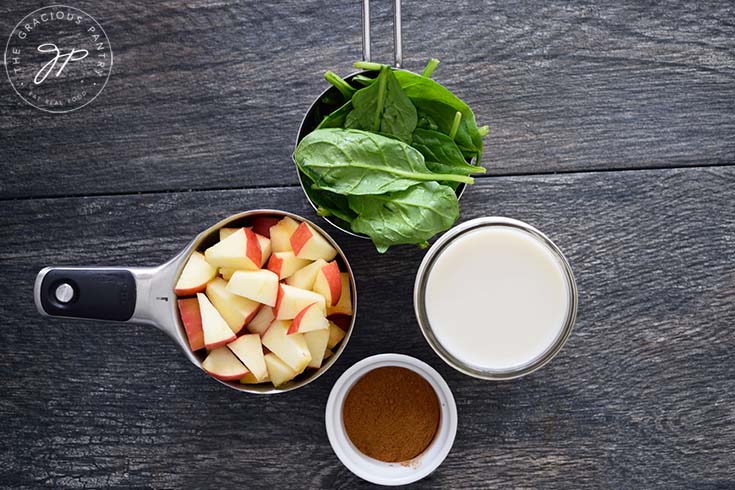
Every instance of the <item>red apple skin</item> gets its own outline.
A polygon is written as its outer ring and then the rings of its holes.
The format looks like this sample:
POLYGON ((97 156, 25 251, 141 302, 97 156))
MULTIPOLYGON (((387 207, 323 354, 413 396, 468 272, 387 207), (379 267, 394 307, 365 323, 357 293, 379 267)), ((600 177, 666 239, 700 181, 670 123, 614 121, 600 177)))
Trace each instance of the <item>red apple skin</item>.
POLYGON ((266 267, 269 270, 273 272, 281 278, 281 270, 283 266, 283 259, 279 258, 274 252, 270 257, 266 267))
POLYGON ((264 305, 260 304, 248 317, 245 318, 243 323, 240 328, 236 334, 238 337, 242 334, 246 334, 248 333, 245 328, 250 322, 257 314, 260 310, 260 308, 264 305))
POLYGON ((238 380, 244 376, 247 372, 247 370, 244 374, 240 374, 231 376, 225 376, 209 371, 208 372, 205 368, 205 372, 206 372, 211 376, 218 379, 225 381, 233 381, 238 380))
POLYGON ((206 291, 207 282, 199 286, 194 288, 183 289, 181 288, 173 290, 177 296, 194 296, 198 293, 206 291))
POLYGON ((312 303, 301 310, 292 321, 287 332, 287 335, 290 335, 299 331, 300 324, 303 318, 310 308, 316 305, 318 303, 312 303))
POLYGON ((351 320, 351 316, 343 314, 333 314, 327 318, 334 323, 343 330, 347 331, 349 328, 351 320))
POLYGON ((304 221, 296 228, 296 229, 290 237, 290 241, 294 254, 298 256, 299 253, 303 247, 311 238, 313 236, 311 231, 304 221))
POLYGON ((202 326, 202 320, 197 298, 189 298, 187 299, 181 299, 177 300, 180 315, 186 331, 190 347, 192 351, 196 351, 205 347, 202 326))
POLYGON ((274 318, 278 317, 278 310, 279 310, 284 293, 283 287, 282 287, 279 283, 276 303, 273 309, 274 318))
POLYGON ((262 253, 259 241, 255 233, 251 230, 245 227, 244 229, 246 236, 247 248, 246 255, 256 266, 260 266, 262 262, 262 253))
POLYGON ((336 261, 333 261, 322 267, 321 272, 325 277, 330 288, 331 302, 331 306, 337 305, 341 296, 342 288, 342 284, 339 267, 336 261))
POLYGON ((206 345, 204 346, 209 350, 211 350, 224 346, 229 343, 237 339, 237 336, 233 333, 231 337, 215 343, 206 345))
POLYGON ((253 220, 252 230, 256 233, 266 237, 270 239, 270 228, 279 222, 281 218, 269 217, 258 217, 253 220))

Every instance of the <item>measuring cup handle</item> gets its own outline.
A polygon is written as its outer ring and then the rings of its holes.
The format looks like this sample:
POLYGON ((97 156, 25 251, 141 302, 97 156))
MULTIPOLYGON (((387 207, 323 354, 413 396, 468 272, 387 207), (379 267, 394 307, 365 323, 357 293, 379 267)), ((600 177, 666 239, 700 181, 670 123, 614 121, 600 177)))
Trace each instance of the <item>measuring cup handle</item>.
MULTIPOLYGON (((402 64, 402 46, 401 23, 401 0, 393 0, 394 27, 393 31, 394 37, 394 66, 399 69, 402 64)), ((363 61, 371 61, 371 46, 370 23, 370 0, 362 0, 362 35, 363 61)))
POLYGON ((40 314, 48 316, 69 317, 123 322, 131 319, 135 311, 137 298, 137 290, 135 276, 130 269, 122 268, 62 267, 47 267, 38 273, 34 288, 34 300, 40 314))

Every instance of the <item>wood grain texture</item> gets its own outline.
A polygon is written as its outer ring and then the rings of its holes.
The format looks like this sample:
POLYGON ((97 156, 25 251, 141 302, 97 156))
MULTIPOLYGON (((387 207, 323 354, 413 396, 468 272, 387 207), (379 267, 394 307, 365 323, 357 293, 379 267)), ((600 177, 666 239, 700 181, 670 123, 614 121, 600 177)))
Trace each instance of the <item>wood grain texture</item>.
POLYGON ((735 244, 735 171, 731 167, 486 178, 462 199, 462 220, 485 215, 506 215, 525 220, 545 231, 567 255, 577 276, 580 293, 579 319, 567 346, 551 364, 525 379, 504 383, 483 382, 456 373, 433 354, 419 332, 411 309, 413 278, 424 251, 401 246, 380 257, 369 243, 334 233, 348 254, 357 277, 360 312, 356 331, 342 357, 321 379, 298 391, 273 397, 245 396, 219 385, 190 365, 160 331, 146 327, 48 320, 38 317, 30 296, 37 269, 50 264, 154 265, 173 255, 197 232, 230 213, 256 207, 276 207, 313 217, 298 187, 100 197, 17 200, 2 203, 0 263, 5 285, 0 300, 0 422, 0 482, 5 486, 23 488, 137 487, 142 488, 368 488, 340 464, 327 442, 322 415, 331 385, 346 368, 368 355, 393 351, 415 356, 438 368, 453 390, 460 411, 456 445, 443 465, 416 488, 662 488, 726 489, 735 487, 735 359, 731 348, 735 343, 735 275, 732 260, 735 244))
MULTIPOLYGON (((297 183, 290 156, 300 120, 312 100, 327 86, 321 76, 328 68, 347 75, 351 63, 361 55, 359 2, 334 0, 146 2, 93 2, 85 0, 73 4, 94 16, 106 29, 116 58, 111 79, 100 97, 84 109, 65 115, 45 114, 30 107, 14 94, 7 80, 0 84, 0 145, 1 197, 62 196, 168 190, 241 188, 297 183)), ((417 71, 432 55, 444 61, 434 76, 472 104, 480 123, 491 125, 485 161, 493 175, 565 172, 609 168, 637 168, 732 164, 735 149, 735 3, 718 1, 652 3, 641 1, 508 2, 464 0, 452 2, 404 1, 404 43, 406 67, 417 71)), ((390 1, 373 2, 375 59, 392 60, 390 1)), ((0 4, 0 33, 8 33, 23 16, 46 3, 34 0, 0 4)))

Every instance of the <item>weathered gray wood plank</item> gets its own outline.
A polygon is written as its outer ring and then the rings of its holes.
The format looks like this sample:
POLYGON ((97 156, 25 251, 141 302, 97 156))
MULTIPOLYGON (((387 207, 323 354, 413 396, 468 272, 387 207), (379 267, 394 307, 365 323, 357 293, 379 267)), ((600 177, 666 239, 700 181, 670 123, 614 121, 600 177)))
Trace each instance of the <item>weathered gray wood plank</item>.
MULTIPOLYGON (((328 68, 345 75, 361 52, 359 1, 318 0, 271 2, 200 2, 135 2, 80 5, 101 22, 108 34, 116 57, 107 89, 89 107, 66 115, 48 115, 25 105, 6 82, 0 83, 0 197, 55 196, 164 190, 216 189, 297 183, 289 157, 300 120, 312 100, 326 85, 321 76, 328 68)), ((485 160, 493 174, 522 174, 599 169, 733 164, 735 147, 735 4, 717 1, 697 2, 673 1, 657 6, 647 2, 500 2, 463 0, 451 3, 404 1, 404 39, 406 68, 418 70, 431 55, 444 60, 435 76, 474 106, 479 122, 492 125, 485 160)), ((392 60, 390 1, 373 1, 375 58, 392 60)), ((33 2, 5 2, 0 8, 0 32, 8 34, 16 22, 39 5, 33 2)))
POLYGON ((527 378, 507 383, 487 383, 456 373, 432 353, 417 329, 411 307, 412 283, 423 251, 403 246, 381 257, 365 242, 335 234, 357 273, 360 300, 358 328, 342 358, 328 374, 302 390, 274 397, 248 397, 220 386, 188 364, 164 335, 152 328, 44 320, 37 315, 30 296, 35 271, 48 264, 156 264, 174 254, 197 232, 229 213, 260 206, 281 208, 314 217, 297 188, 9 201, 2 204, 0 263, 5 285, 0 300, 0 421, 0 483, 27 488, 45 487, 252 488, 366 488, 337 461, 327 441, 322 415, 331 385, 348 366, 367 355, 392 351, 410 354, 429 362, 445 376, 457 400, 460 418, 456 445, 443 466, 417 488, 732 488, 735 439, 734 276, 731 262, 735 245, 735 170, 727 168, 594 173, 485 179, 462 198, 463 219, 486 215, 506 215, 526 220, 548 233, 566 253, 576 273, 580 289, 580 318, 568 345, 550 365, 527 378))

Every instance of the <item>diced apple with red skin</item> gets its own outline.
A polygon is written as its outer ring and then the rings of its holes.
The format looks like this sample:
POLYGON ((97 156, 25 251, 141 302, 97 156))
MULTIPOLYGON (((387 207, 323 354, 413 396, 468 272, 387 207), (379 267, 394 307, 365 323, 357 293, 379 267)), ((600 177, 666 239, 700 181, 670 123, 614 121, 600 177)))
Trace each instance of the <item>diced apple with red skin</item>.
POLYGON ((317 303, 320 310, 326 314, 326 303, 324 297, 314 292, 293 287, 285 284, 281 284, 278 291, 277 300, 274 310, 276 320, 290 320, 296 317, 301 311, 312 303, 317 303))
POLYGON ((265 378, 259 381, 252 373, 248 372, 243 378, 241 378, 239 382, 242 384, 258 384, 262 383, 269 382, 271 381, 267 373, 265 378))
MULTIPOLYGON (((266 332, 262 338, 262 344, 267 348, 297 373, 301 373, 306 367, 311 360, 311 355, 304 338, 303 334, 297 333, 290 335, 286 335, 291 322, 285 321, 274 321, 266 332)), ((272 379, 275 381, 273 373, 269 371, 272 379)))
POLYGON ((219 270, 219 274, 221 275, 223 279, 228 280, 230 279, 232 275, 235 271, 235 269, 229 268, 220 268, 219 270))
POLYGON ((312 290, 317 276, 317 274, 322 267, 328 263, 322 259, 320 259, 312 263, 297 271, 291 276, 286 279, 286 284, 302 289, 308 290, 312 290))
POLYGON ((220 228, 219 231, 219 240, 222 241, 232 234, 240 229, 241 228, 220 228))
POLYGON ((254 232, 245 228, 240 228, 221 241, 205 250, 205 258, 212 266, 230 268, 241 270, 259 270, 262 264, 262 252, 259 240, 254 232))
POLYGON ((332 349, 338 344, 342 341, 346 334, 347 333, 332 322, 329 322, 329 339, 327 345, 328 349, 332 349))
POLYGON ((257 217, 253 219, 253 223, 252 230, 256 233, 270 239, 270 228, 278 223, 282 218, 274 217, 263 216, 261 217, 257 217))
POLYGON ((261 250, 261 262, 260 266, 263 267, 268 261, 272 253, 272 248, 270 239, 260 234, 256 233, 255 234, 258 240, 261 250))
POLYGON ((336 305, 327 307, 327 313, 329 317, 334 314, 353 315, 353 310, 351 296, 351 287, 349 274, 345 272, 340 273, 341 281, 341 294, 338 302, 336 305))
POLYGON ((285 363, 273 353, 267 353, 264 357, 270 379, 275 387, 278 387, 291 380, 299 374, 299 373, 285 363))
POLYGON ((260 309, 257 314, 247 325, 247 330, 255 334, 263 335, 271 324, 276 319, 271 306, 263 305, 260 309))
POLYGON ((226 345, 252 374, 259 382, 267 378, 268 374, 264 360, 263 350, 259 334, 247 334, 240 337, 236 340, 226 345))
POLYGON ((175 294, 181 296, 189 296, 205 290, 207 283, 215 277, 217 273, 217 269, 208 263, 200 252, 194 251, 188 260, 175 286, 175 294))
POLYGON ((248 370, 232 352, 226 347, 220 347, 211 351, 202 363, 203 369, 212 376, 222 380, 229 381, 239 380, 247 374, 248 370))
POLYGON ((323 329, 321 330, 316 330, 307 332, 303 334, 312 358, 307 367, 317 368, 321 367, 327 347, 327 345, 329 338, 329 329, 323 329))
POLYGON ((296 257, 293 252, 287 251, 289 252, 276 252, 271 255, 267 268, 278 275, 281 280, 288 278, 296 272, 310 264, 311 260, 296 257))
POLYGON ((236 336, 232 331, 227 323, 222 317, 215 307, 211 303, 205 294, 201 293, 197 293, 197 298, 201 315, 204 344, 207 349, 214 349, 224 345, 235 340, 236 336))
POLYGON ((261 305, 256 301, 240 296, 234 294, 227 289, 227 283, 223 278, 218 278, 208 283, 206 291, 207 297, 225 320, 234 333, 238 334, 246 324, 254 318, 258 311, 261 305))
POLYGON ((342 291, 342 282, 339 267, 336 261, 332 261, 319 269, 314 283, 313 290, 324 297, 328 306, 334 306, 338 304, 342 291))
POLYGON ((270 237, 273 252, 277 252, 292 251, 290 240, 292 233, 298 228, 299 224, 298 222, 289 217, 284 217, 275 225, 270 228, 270 237))
POLYGON ((288 331, 289 335, 299 332, 300 333, 304 333, 319 330, 328 330, 329 326, 329 322, 324 314, 324 312, 317 303, 312 303, 299 312, 292 321, 288 331))
POLYGON ((199 305, 198 298, 188 298, 186 299, 179 299, 177 302, 180 314, 188 339, 191 350, 196 351, 205 347, 204 342, 204 338, 202 328, 202 320, 199 305))
POLYGON ((309 224, 302 222, 290 237, 291 248, 297 257, 313 260, 322 259, 329 261, 333 259, 337 254, 337 250, 328 242, 326 238, 312 228, 309 224))
POLYGON ((227 290, 233 293, 270 306, 275 306, 278 297, 279 285, 278 276, 269 270, 245 271, 238 270, 232 276, 227 285, 227 290))

